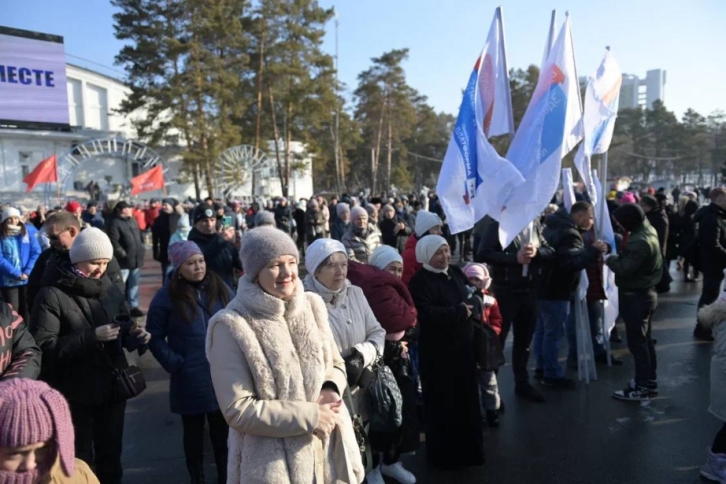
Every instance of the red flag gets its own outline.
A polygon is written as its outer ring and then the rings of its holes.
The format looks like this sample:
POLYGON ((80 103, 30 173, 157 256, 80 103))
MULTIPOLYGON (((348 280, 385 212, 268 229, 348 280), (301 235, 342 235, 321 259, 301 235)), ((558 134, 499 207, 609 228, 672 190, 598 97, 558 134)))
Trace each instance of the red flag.
POLYGON ((131 179, 132 188, 131 195, 135 195, 139 193, 160 189, 164 188, 164 178, 162 165, 158 165, 151 169, 131 179))
POLYGON ((27 184, 26 192, 30 192, 35 187, 40 184, 47 183, 56 182, 58 181, 57 170, 57 159, 56 155, 52 155, 39 163, 34 170, 24 177, 23 182, 27 184))

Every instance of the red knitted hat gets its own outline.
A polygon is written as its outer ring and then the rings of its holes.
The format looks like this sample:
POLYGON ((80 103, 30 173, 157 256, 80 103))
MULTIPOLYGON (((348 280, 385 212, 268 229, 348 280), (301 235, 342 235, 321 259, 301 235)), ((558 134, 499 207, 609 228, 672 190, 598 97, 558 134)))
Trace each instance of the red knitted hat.
POLYGON ((82 208, 81 204, 75 201, 71 201, 69 202, 68 202, 65 208, 66 211, 75 214, 78 210, 82 208))
POLYGON ((64 472, 69 478, 75 471, 74 431, 69 407, 63 395, 43 382, 26 379, 10 379, 0 382, 0 447, 24 447, 53 439, 56 445, 60 462, 64 472))

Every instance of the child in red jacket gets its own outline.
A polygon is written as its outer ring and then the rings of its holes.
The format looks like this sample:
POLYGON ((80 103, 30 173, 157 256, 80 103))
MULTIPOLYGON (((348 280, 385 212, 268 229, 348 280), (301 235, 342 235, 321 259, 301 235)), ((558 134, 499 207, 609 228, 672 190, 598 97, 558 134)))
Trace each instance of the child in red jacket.
MULTIPOLYGON (((476 263, 466 265, 464 270, 470 284, 476 288, 474 295, 482 300, 483 314, 483 323, 492 327, 498 336, 502 332, 502 318, 498 303, 488 291, 491 282, 491 278, 485 265, 476 263)), ((479 369, 479 381, 482 404, 487 420, 487 424, 491 427, 499 427, 499 412, 501 408, 501 400, 499 395, 496 372, 479 369)))

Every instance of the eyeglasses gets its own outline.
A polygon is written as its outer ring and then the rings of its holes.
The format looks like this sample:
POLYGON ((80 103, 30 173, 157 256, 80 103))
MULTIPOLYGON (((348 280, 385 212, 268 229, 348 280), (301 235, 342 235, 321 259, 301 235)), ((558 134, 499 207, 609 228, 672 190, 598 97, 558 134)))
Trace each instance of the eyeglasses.
POLYGON ((54 242, 59 241, 60 237, 61 234, 69 230, 69 228, 67 228, 57 233, 59 234, 51 235, 49 234, 47 235, 50 242, 54 242))

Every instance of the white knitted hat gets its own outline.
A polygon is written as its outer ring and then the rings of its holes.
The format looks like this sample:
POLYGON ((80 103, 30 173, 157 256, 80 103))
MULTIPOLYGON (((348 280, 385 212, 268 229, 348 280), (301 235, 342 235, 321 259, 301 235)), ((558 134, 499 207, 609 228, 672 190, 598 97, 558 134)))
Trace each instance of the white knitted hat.
POLYGON ((420 210, 416 215, 415 230, 416 236, 419 238, 423 237, 430 229, 438 225, 443 225, 443 223, 439 216, 431 212, 420 210))
POLYGON ((11 217, 16 217, 20 218, 21 217, 21 213, 20 212, 17 208, 11 207, 7 207, 2 210, 2 223, 6 220, 11 217))
POLYGON ((384 271, 389 264, 395 262, 403 263, 403 259, 396 249, 387 245, 381 245, 373 251, 369 259, 370 264, 384 271))
POLYGON ((94 227, 90 227, 81 231, 74 241, 69 253, 71 261, 74 264, 81 262, 102 259, 110 260, 113 256, 113 247, 107 235, 101 230, 94 227))

